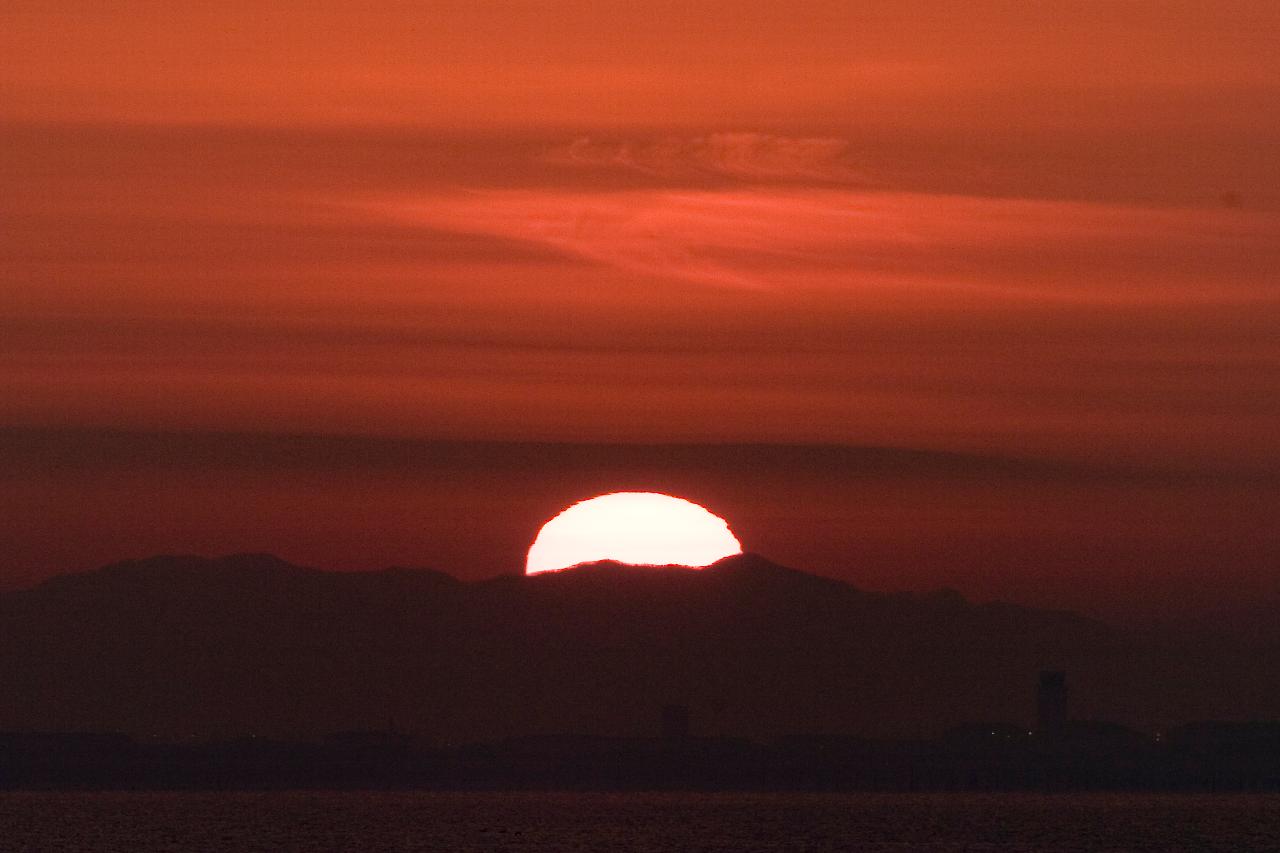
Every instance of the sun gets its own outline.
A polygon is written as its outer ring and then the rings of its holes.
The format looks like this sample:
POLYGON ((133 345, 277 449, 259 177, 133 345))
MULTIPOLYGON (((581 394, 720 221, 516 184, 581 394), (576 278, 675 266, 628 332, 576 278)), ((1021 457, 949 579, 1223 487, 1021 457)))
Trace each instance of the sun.
POLYGON ((635 565, 674 565, 704 567, 725 557, 741 553, 741 545, 724 520, 696 503, 668 495, 649 492, 618 492, 595 497, 572 505, 550 520, 542 527, 529 551, 526 568, 527 574, 556 570, 583 563, 606 560, 635 565))

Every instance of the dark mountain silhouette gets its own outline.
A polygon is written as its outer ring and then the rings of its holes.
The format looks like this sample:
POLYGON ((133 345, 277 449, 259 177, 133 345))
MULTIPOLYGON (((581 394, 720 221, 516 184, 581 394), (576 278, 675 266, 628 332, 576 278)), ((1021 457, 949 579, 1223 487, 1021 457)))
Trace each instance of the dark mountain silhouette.
POLYGON ((140 737, 318 736, 328 732, 396 727, 430 742, 449 743, 546 733, 655 735, 663 705, 688 705, 696 733, 762 737, 800 733, 928 735, 969 720, 1031 721, 1036 673, 1045 667, 1070 671, 1075 713, 1145 727, 1195 718, 1276 714, 1275 674, 1258 679, 1222 662, 1227 650, 1188 656, 1069 613, 969 602, 953 591, 922 595, 872 593, 743 554, 699 570, 595 564, 549 574, 464 583, 440 572, 417 569, 342 574, 296 567, 267 554, 221 558, 167 557, 120 563, 0 597, 0 729, 114 730, 140 737))

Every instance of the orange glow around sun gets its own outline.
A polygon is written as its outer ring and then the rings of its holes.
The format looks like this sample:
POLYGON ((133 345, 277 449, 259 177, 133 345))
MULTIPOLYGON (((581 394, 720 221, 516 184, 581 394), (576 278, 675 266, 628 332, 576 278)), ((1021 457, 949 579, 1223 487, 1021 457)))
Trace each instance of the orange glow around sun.
POLYGON ((583 563, 606 560, 635 565, 676 565, 702 567, 741 552, 741 545, 724 520, 697 504, 664 494, 644 492, 622 492, 603 495, 574 504, 546 523, 541 529, 529 551, 526 569, 527 574, 556 570, 583 563))

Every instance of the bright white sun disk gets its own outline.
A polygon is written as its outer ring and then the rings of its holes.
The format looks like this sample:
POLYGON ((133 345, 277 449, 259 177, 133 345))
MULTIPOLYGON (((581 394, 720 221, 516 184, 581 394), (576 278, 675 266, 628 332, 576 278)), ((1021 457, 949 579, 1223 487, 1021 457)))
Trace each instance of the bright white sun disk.
POLYGON ((742 551, 741 546, 724 520, 695 503, 668 495, 646 492, 622 492, 604 495, 572 505, 543 526, 529 551, 526 570, 528 574, 560 569, 583 563, 605 560, 637 565, 675 565, 702 567, 742 551))

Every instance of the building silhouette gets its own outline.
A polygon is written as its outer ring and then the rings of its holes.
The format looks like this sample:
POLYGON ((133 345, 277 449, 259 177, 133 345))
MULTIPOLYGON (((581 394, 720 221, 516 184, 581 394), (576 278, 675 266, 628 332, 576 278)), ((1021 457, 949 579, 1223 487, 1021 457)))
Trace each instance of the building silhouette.
POLYGON ((1067 712, 1068 692, 1065 672, 1058 670, 1046 670, 1040 672, 1037 693, 1036 733, 1041 736, 1058 737, 1063 734, 1068 719, 1067 712))

